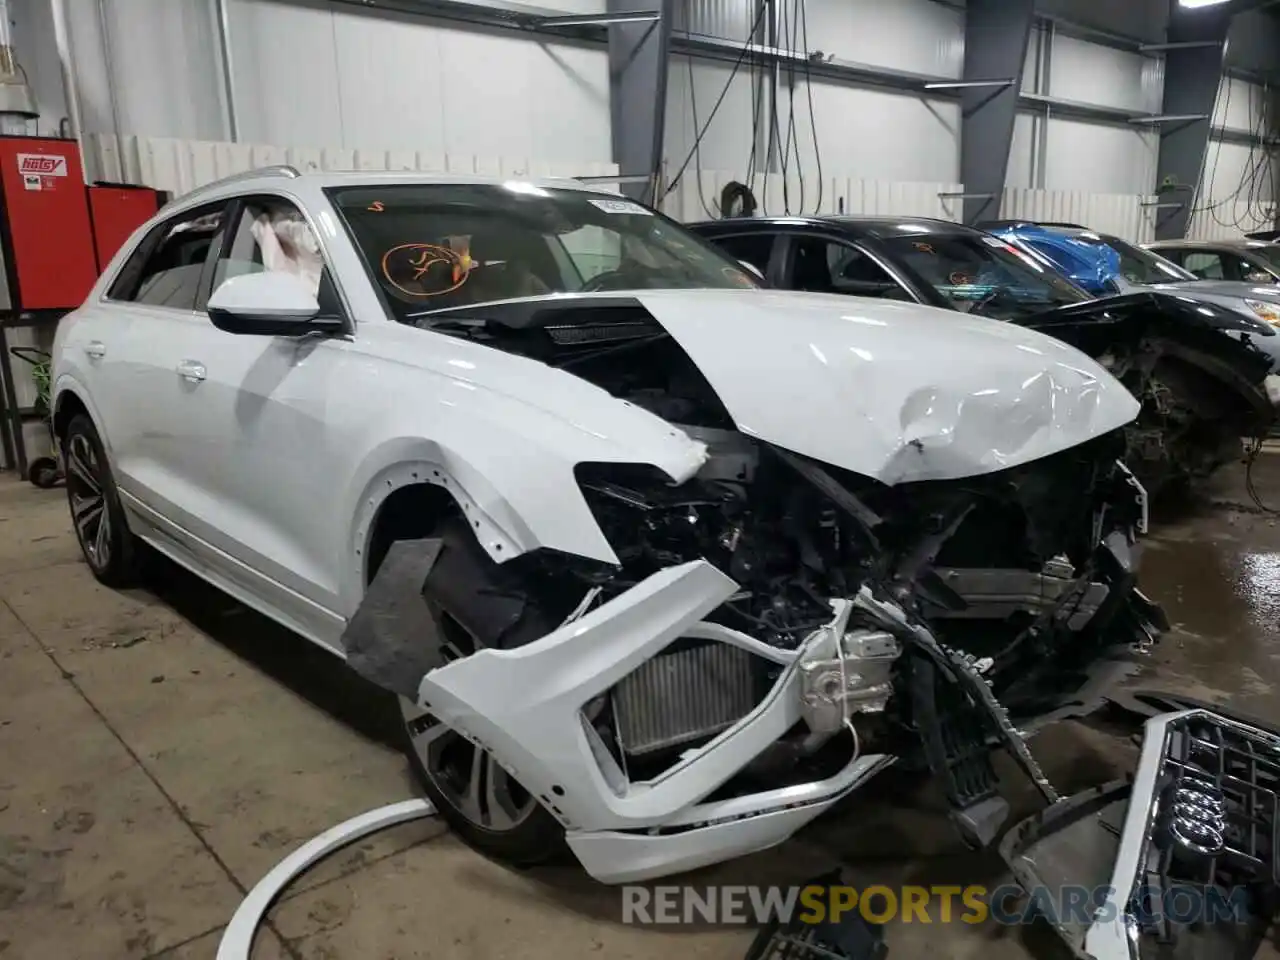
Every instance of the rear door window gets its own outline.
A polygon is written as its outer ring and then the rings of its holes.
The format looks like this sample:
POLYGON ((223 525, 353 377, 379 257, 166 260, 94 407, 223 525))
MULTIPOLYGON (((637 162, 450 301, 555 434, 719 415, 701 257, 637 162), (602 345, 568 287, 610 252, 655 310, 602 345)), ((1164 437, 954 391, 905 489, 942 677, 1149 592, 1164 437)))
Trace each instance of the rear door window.
POLYGON ((792 239, 786 286, 798 290, 903 300, 913 299, 906 289, 884 268, 864 251, 853 244, 817 237, 796 236, 792 239))
POLYGON ((146 236, 122 268, 107 292, 107 299, 190 311, 195 310, 205 267, 214 251, 215 241, 222 228, 226 204, 220 203, 185 212, 158 225, 146 236))
POLYGON ((1227 279, 1225 267, 1222 256, 1218 252, 1206 251, 1191 251, 1186 254, 1182 265, 1201 279, 1212 279, 1216 280, 1227 279))
POLYGON ((759 233, 754 233, 725 237, 715 238, 712 242, 725 253, 737 260, 749 264, 757 269, 763 277, 767 274, 775 243, 774 235, 759 233))

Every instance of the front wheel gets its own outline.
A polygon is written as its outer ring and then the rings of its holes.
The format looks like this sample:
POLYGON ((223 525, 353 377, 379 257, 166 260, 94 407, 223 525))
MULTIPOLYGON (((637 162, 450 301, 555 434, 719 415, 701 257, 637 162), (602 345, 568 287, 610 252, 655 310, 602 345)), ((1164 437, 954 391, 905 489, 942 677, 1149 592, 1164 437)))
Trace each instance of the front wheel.
MULTIPOLYGON (((564 851, 564 830, 544 806, 489 755, 403 696, 399 699, 405 730, 406 752, 412 771, 440 815, 465 842, 482 853, 521 868, 557 860, 564 851)), ((463 521, 446 521, 437 532, 444 545, 423 593, 444 637, 446 659, 459 659, 485 647, 513 648, 537 639, 554 629, 556 624, 522 588, 517 577, 486 556, 463 521), (490 616, 498 597, 514 593, 522 597, 522 606, 515 620, 490 616)))
POLYGON ((107 586, 120 587, 130 584, 136 578, 134 542, 128 527, 105 451, 93 423, 87 415, 81 414, 72 419, 62 440, 67 494, 75 533, 85 559, 96 579, 107 586))

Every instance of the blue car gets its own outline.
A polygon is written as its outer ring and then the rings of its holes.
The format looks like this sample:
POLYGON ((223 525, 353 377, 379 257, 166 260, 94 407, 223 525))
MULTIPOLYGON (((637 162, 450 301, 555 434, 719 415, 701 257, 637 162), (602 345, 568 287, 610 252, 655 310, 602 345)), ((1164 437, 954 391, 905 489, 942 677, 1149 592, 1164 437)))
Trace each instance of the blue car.
POLYGON ((982 228, 1009 242, 1040 255, 1083 290, 1097 297, 1116 294, 1123 288, 1119 280, 1122 272, 1121 254, 1112 246, 1098 240, 1096 236, 1081 237, 1079 229, 1022 222, 984 224, 982 228))

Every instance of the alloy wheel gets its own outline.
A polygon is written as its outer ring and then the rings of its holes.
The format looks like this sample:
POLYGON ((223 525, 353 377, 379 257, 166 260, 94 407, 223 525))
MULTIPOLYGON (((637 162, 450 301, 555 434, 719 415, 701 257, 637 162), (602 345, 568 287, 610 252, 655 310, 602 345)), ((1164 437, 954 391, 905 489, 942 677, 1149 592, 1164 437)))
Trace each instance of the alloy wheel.
MULTIPOLYGON (((428 778, 442 796, 455 810, 478 828, 497 833, 508 832, 521 825, 537 809, 537 802, 491 755, 448 727, 409 699, 401 697, 400 702, 402 714, 412 748, 428 778)), ((446 659, 455 659, 484 646, 445 613, 439 617, 448 640, 445 647, 446 659)))
POLYGON ((82 433, 73 433, 67 448, 66 479, 73 521, 77 537, 88 562, 96 570, 105 570, 111 560, 111 547, 112 533, 110 512, 107 502, 102 465, 89 439, 82 433))

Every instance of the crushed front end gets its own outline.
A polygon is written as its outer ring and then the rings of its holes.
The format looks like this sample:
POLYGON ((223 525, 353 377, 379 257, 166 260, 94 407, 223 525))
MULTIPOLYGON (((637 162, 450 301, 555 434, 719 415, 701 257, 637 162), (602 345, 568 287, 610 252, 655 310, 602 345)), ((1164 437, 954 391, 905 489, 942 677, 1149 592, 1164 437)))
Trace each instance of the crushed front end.
POLYGON ((1125 440, 1118 429, 1034 462, 969 478, 886 485, 725 429, 687 428, 709 451, 697 476, 679 484, 642 464, 580 464, 579 490, 619 560, 615 565, 542 550, 503 563, 502 584, 445 579, 438 541, 418 541, 421 564, 390 554, 344 638, 353 668, 405 696, 485 752, 554 816, 586 871, 606 883, 634 882, 703 866, 778 844, 896 760, 926 769, 939 779, 964 838, 977 847, 991 842, 1009 813, 990 761, 1003 748, 1050 801, 1058 799, 1028 747, 1028 735, 1047 720, 1089 712, 1135 651, 1147 648, 1165 627, 1160 612, 1136 589, 1133 550, 1146 525, 1145 493, 1121 460, 1125 440), (531 603, 552 614, 559 627, 510 649, 492 647, 451 658, 444 631, 423 621, 422 598, 460 620, 516 621, 531 603))
POLYGON ((1078 957, 1096 960, 1251 957, 1280 908, 1280 832, 1276 829, 1280 796, 1280 736, 1275 731, 1198 708, 1161 715, 1147 721, 1139 765, 1132 781, 1103 787, 1051 807, 1008 833, 1000 848, 1019 882, 1038 899, 1040 910, 1078 957))

